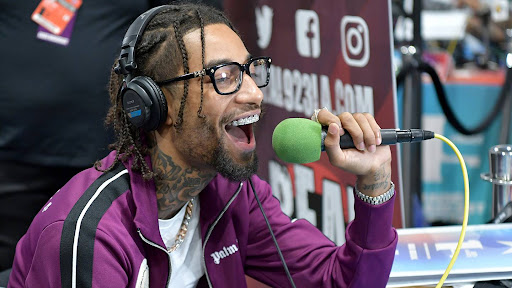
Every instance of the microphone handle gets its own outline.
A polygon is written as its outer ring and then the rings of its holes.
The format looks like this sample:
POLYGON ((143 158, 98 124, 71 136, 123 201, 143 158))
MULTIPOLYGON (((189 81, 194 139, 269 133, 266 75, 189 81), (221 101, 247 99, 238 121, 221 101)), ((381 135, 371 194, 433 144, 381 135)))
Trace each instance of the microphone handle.
MULTIPOLYGON (((382 139, 381 145, 390 145, 407 142, 408 143, 418 142, 434 138, 434 132, 426 130, 420 129, 409 129, 405 130, 393 129, 381 129, 380 131, 382 139)), ((345 149, 351 148, 355 148, 352 137, 347 132, 340 137, 340 148, 345 149)), ((327 134, 327 127, 323 127, 321 134, 322 139, 321 142, 321 151, 325 151, 324 141, 327 134)))

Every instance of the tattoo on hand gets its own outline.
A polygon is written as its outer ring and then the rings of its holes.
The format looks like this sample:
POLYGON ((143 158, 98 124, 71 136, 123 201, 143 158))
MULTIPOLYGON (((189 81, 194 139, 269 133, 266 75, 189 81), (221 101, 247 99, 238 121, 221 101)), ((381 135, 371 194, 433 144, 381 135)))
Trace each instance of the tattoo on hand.
POLYGON ((388 186, 391 180, 391 173, 387 171, 385 164, 383 164, 375 173, 373 176, 373 181, 374 179, 375 183, 369 184, 362 184, 362 185, 361 189, 367 191, 372 191, 382 189, 386 189, 388 186))
POLYGON ((370 191, 377 190, 383 188, 387 188, 390 182, 388 181, 383 181, 385 182, 381 182, 370 184, 364 184, 362 187, 362 189, 366 191, 370 191))
POLYGON ((389 178, 390 174, 386 172, 386 168, 385 165, 381 165, 381 167, 375 172, 374 177, 374 181, 383 181, 381 180, 385 179, 389 178))

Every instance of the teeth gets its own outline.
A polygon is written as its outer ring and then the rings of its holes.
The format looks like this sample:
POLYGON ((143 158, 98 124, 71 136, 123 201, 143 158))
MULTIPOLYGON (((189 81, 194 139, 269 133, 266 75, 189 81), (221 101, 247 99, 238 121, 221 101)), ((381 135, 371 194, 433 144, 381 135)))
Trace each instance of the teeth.
POLYGON ((241 126, 251 124, 257 122, 259 119, 259 115, 255 114, 257 115, 254 115, 231 122, 230 125, 235 126, 241 126))

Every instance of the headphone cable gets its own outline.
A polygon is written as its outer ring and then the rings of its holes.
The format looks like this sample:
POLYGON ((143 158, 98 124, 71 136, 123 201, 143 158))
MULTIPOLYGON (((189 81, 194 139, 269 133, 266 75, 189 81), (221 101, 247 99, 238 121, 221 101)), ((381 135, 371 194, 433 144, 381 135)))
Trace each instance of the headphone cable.
POLYGON ((271 228, 271 226, 266 215, 264 211, 261 203, 255 189, 254 188, 252 180, 249 177, 249 182, 259 207, 267 225, 267 226, 272 238, 277 250, 279 256, 282 263, 288 279, 292 287, 294 288, 296 287, 290 273, 277 241, 273 232, 271 228))

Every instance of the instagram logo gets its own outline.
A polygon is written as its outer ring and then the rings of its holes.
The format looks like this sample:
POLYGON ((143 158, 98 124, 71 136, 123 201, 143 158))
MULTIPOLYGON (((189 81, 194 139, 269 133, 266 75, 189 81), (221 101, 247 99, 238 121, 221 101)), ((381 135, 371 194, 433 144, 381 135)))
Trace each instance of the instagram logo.
POLYGON ((365 21, 361 17, 355 16, 343 16, 341 23, 341 45, 343 57, 346 63, 351 66, 360 67, 366 66, 370 58, 369 33, 368 27, 365 21))
POLYGON ((296 40, 297 48, 299 55, 306 57, 319 58, 321 49, 320 46, 320 38, 319 19, 317 14, 314 11, 298 9, 295 14, 296 34, 296 40))

